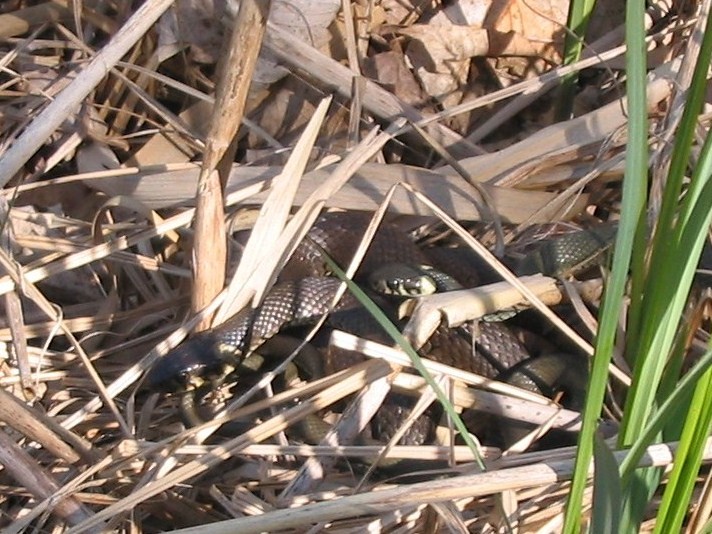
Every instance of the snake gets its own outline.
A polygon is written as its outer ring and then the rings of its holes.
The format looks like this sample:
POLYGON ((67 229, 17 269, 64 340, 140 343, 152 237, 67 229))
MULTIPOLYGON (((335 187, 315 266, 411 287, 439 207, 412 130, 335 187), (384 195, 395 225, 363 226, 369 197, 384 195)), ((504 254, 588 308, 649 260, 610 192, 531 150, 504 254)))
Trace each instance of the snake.
MULTIPOLYGON (((223 382, 241 366, 249 355, 286 329, 311 325, 328 313, 330 327, 348 330, 357 330, 358 334, 382 342, 387 340, 374 321, 355 298, 347 293, 331 308, 334 296, 342 281, 331 275, 324 259, 324 253, 342 267, 350 262, 355 247, 372 217, 366 212, 336 212, 321 215, 288 261, 278 281, 267 294, 259 307, 242 310, 221 325, 195 335, 165 354, 149 371, 144 382, 150 391, 181 395, 191 400, 190 392, 209 389, 223 382)), ((422 354, 437 361, 491 378, 506 376, 514 383, 538 392, 547 392, 561 376, 562 366, 559 359, 548 356, 539 363, 504 323, 482 322, 476 326, 477 333, 464 327, 459 333, 440 326, 421 350, 422 354), (477 351, 473 354, 473 335, 477 341, 477 351)), ((426 252, 395 225, 382 223, 375 234, 367 252, 354 276, 356 283, 373 289, 380 303, 394 295, 409 297, 461 287, 461 282, 445 272, 446 268, 434 267, 426 252)), ((546 240, 526 256, 509 259, 509 266, 518 275, 540 272, 547 275, 562 276, 590 264, 611 242, 614 230, 603 228, 592 231, 577 232, 546 240)), ((408 410, 408 403, 398 396, 378 412, 371 425, 384 440, 394 427, 408 410)), ((413 430, 400 441, 406 444, 419 444, 429 439, 433 426, 429 421, 425 427, 413 430)), ((477 273, 471 271, 466 285, 471 285, 477 273)))

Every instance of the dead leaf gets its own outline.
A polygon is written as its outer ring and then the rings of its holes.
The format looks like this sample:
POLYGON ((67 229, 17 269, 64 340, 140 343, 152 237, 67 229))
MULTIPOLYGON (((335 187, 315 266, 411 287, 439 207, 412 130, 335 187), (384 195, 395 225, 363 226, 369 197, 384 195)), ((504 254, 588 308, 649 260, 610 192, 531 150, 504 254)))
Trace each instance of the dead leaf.
POLYGON ((427 102, 428 98, 407 66, 403 54, 393 51, 377 54, 372 57, 366 58, 363 63, 362 68, 364 75, 376 81, 383 87, 390 91, 403 101, 420 109, 427 102))

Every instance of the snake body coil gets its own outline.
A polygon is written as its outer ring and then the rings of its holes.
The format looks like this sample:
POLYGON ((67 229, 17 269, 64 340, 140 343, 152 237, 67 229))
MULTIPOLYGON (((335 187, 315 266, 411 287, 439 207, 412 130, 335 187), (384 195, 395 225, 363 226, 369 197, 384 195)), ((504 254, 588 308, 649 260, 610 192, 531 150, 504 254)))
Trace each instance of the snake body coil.
MULTIPOLYGON (((244 356, 280 331, 285 326, 297 326, 311 324, 327 312, 340 283, 338 279, 327 277, 309 277, 299 280, 280 283, 270 290, 261 306, 256 309, 244 309, 217 327, 199 334, 181 344, 161 359, 152 369, 147 378, 148 388, 169 393, 202 386, 205 382, 223 376, 238 364, 244 356)), ((346 295, 335 309, 343 309, 353 304, 353 299, 346 295)))
MULTIPOLYGON (((282 281, 273 286, 259 308, 243 310, 218 327, 197 335, 177 347, 161 359, 149 372, 146 382, 151 390, 173 393, 188 391, 221 381, 237 367, 245 356, 286 327, 311 324, 328 312, 340 280, 328 276, 322 256, 324 250, 341 266, 348 264, 355 245, 369 221, 367 214, 344 213, 323 215, 297 249, 285 268, 282 281)), ((481 323, 477 335, 477 352, 473 354, 471 338, 440 327, 421 351, 440 362, 494 378, 531 356, 507 327, 499 323, 481 323)), ((354 280, 366 284, 370 274, 387 264, 427 265, 429 261, 426 255, 396 227, 383 225, 376 234, 354 280)), ((332 326, 348 330, 355 320, 351 316, 365 313, 354 298, 347 293, 332 311, 332 326)), ((595 236, 583 241, 583 255, 590 255, 605 237, 595 236)), ((400 420, 395 407, 380 418, 400 420)), ((532 260, 548 268, 549 262, 559 265, 548 257, 532 260)), ((567 251, 564 258, 567 263, 582 263, 580 257, 571 258, 567 251)), ((524 271, 531 270, 531 260, 526 260, 524 271)), ((372 338, 383 342, 382 334, 375 333, 372 338)), ((401 289, 408 283, 401 281, 394 284, 401 289)), ((558 246, 568 251, 574 245, 558 246)), ((361 327, 356 334, 365 335, 361 327)))

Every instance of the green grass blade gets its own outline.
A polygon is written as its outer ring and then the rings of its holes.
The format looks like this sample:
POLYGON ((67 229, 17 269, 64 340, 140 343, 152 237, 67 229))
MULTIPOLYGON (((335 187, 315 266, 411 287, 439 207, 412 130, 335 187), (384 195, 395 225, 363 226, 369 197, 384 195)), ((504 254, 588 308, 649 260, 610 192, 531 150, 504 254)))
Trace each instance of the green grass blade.
MULTIPOLYGON (((686 103, 679 127, 676 132, 673 151, 671 156, 670 167, 667 178, 664 203, 661 207, 660 224, 663 228, 671 228, 673 221, 677 215, 678 201, 688 166, 699 115, 705 100, 708 88, 707 75, 712 53, 712 16, 707 20, 699 55, 691 83, 686 96, 686 103)), ((690 207, 696 204, 698 189, 693 182, 684 200, 680 219, 683 224, 686 220, 690 207)), ((656 241, 664 239, 663 234, 657 234, 656 241)))
MULTIPOLYGON (((595 0, 571 0, 567 20, 568 31, 565 35, 563 64, 568 65, 579 60, 583 49, 583 41, 588 25, 591 14, 595 5, 595 0)), ((576 86, 578 78, 578 73, 573 73, 563 78, 557 108, 557 115, 560 120, 564 120, 570 118, 576 86)))
POLYGON ((661 468, 647 468, 637 470, 628 482, 623 488, 623 496, 620 529, 621 533, 626 532, 632 534, 638 534, 641 521, 645 511, 648 507, 651 499, 660 483, 662 472, 661 468))
POLYGON ((629 1, 627 5, 626 16, 628 52, 626 58, 629 80, 628 89, 629 139, 627 147, 625 177, 623 183, 623 205, 619 230, 614 251, 611 276, 605 289, 588 393, 583 414, 583 424, 579 439, 572 484, 567 503, 563 532, 570 534, 579 533, 583 494, 587 482, 589 465, 592 457, 593 440, 598 419, 600 415, 606 388, 608 366, 610 362, 628 273, 631 262, 631 252, 639 224, 642 219, 647 193, 648 146, 647 141, 648 128, 646 90, 646 54, 644 38, 644 3, 629 1))
POLYGON ((659 434, 669 418, 678 411, 680 406, 686 404, 701 377, 707 372, 712 364, 712 350, 708 350, 705 354, 682 379, 675 390, 665 401, 643 430, 638 440, 634 442, 627 455, 620 465, 620 475, 624 482, 629 479, 649 445, 651 445, 655 436, 659 434))
MULTIPOLYGON (((631 314, 628 326, 628 334, 635 348, 639 350, 638 333, 643 324, 653 324, 649 316, 645 322, 641 322, 639 315, 643 313, 644 307, 636 304, 645 295, 660 296, 660 286, 675 288, 674 278, 669 279, 659 273, 672 258, 669 248, 669 242, 678 240, 671 236, 679 235, 679 229, 683 227, 678 225, 678 232, 674 232, 673 223, 675 219, 684 224, 688 217, 690 209, 696 202, 702 183, 694 179, 683 202, 681 216, 676 215, 680 208, 679 200, 690 154, 698 115, 702 105, 707 87, 706 78, 712 46, 712 30, 705 34, 686 105, 675 142, 663 197, 657 231, 653 236, 650 275, 645 285, 641 281, 634 268, 631 314)), ((658 300, 665 301, 670 297, 664 296, 658 300)), ((708 31, 712 21, 708 19, 707 23, 708 31)), ((633 354, 629 349, 628 353, 633 354)))
MULTIPOLYGON (((667 246, 668 257, 656 274, 661 281, 656 286, 656 292, 643 301, 643 315, 648 323, 643 326, 638 338, 632 337, 628 340, 629 346, 639 347, 632 386, 629 392, 621 428, 621 446, 630 445, 639 440, 647 422, 655 410, 661 383, 667 381, 663 375, 666 369, 667 359, 676 338, 677 331, 690 288, 712 214, 712 185, 707 176, 700 176, 696 173, 697 179, 705 182, 699 194, 698 201, 690 213, 687 223, 681 230, 681 238, 667 246)), ((645 472, 638 472, 630 476, 624 487, 624 503, 623 524, 630 526, 632 530, 638 525, 659 482, 659 469, 650 469, 645 472)), ((699 168, 704 170, 707 166, 703 155, 699 168)))
POLYGON ((666 440, 678 440, 682 431, 684 445, 676 457, 676 481, 665 489, 669 499, 659 512, 657 520, 663 532, 678 531, 689 504, 690 493, 699 467, 699 456, 709 425, 704 412, 686 416, 679 403, 689 399, 694 380, 700 380, 699 372, 693 377, 687 376, 676 386, 682 355, 679 348, 673 349, 680 336, 681 320, 711 217, 712 201, 712 186, 709 180, 712 169, 710 137, 706 139, 698 164, 680 202, 696 126, 707 86, 706 79, 712 48, 710 19, 705 21, 707 28, 680 126, 677 132, 657 229, 653 239, 649 272, 641 268, 645 281, 633 278, 634 291, 626 346, 629 358, 634 357, 633 385, 627 395, 619 442, 621 446, 632 445, 635 451, 622 467, 624 508, 621 527, 633 531, 640 522, 660 481, 660 469, 633 470, 632 466, 641 450, 664 434, 666 440), (679 400, 676 405, 656 407, 670 395, 679 400))
POLYGON ((596 534, 617 534, 620 521, 621 488, 618 465, 612 452, 600 434, 596 433, 594 439, 594 452, 595 468, 593 492, 593 514, 590 532, 596 534))
POLYGON ((689 507, 689 501, 694 487, 712 422, 712 370, 708 369, 704 376, 698 382, 687 416, 684 428, 675 457, 675 464, 668 480, 658 514, 655 531, 661 533, 681 531, 682 524, 689 507))
MULTIPOLYGON (((704 100, 707 70, 712 49, 712 32, 706 32, 678 133, 675 137, 675 143, 663 198, 657 230, 653 238, 649 275, 645 283, 641 283, 634 270, 633 297, 638 306, 632 306, 628 332, 628 355, 636 355, 635 376, 642 378, 641 382, 636 381, 628 397, 628 404, 621 432, 621 444, 626 445, 634 440, 654 404, 653 399, 663 372, 664 361, 647 359, 646 354, 666 355, 674 337, 679 308, 687 297, 687 288, 678 286, 678 257, 670 248, 679 243, 693 206, 697 203, 704 181, 693 179, 680 209, 679 199, 693 141, 697 118, 704 100), (647 295, 641 302, 640 295, 647 295)), ((678 254, 688 255, 689 250, 683 248, 678 254)), ((704 174, 704 170, 698 167, 698 174, 704 174)), ((708 20, 707 24, 708 30, 712 21, 708 20)))

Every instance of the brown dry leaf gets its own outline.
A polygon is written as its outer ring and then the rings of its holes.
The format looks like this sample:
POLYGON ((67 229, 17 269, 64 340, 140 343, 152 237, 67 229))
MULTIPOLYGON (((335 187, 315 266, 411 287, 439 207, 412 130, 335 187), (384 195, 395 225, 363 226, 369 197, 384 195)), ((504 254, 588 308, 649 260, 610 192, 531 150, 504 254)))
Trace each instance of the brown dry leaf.
POLYGON ((402 34, 407 35, 412 38, 406 49, 406 54, 427 94, 439 100, 446 106, 457 104, 461 100, 462 89, 465 85, 470 66, 470 58, 487 50, 487 45, 465 30, 466 35, 454 36, 452 32, 459 28, 448 23, 443 25, 429 24, 420 24, 397 30, 402 34))
POLYGON ((510 0, 501 14, 492 21, 492 29, 501 34, 513 33, 530 42, 537 47, 541 58, 556 64, 561 61, 561 48, 565 34, 564 29, 566 22, 569 2, 558 0, 510 0))
MULTIPOLYGON (((329 37, 328 29, 341 6, 341 2, 337 0, 273 0, 269 21, 276 26, 318 49, 325 48, 328 43, 329 37)), ((290 72, 281 66, 279 60, 263 49, 255 71, 253 82, 268 84, 274 83, 290 72)))
MULTIPOLYGON (((499 36, 517 35, 518 39, 529 41, 538 52, 531 56, 524 54, 519 57, 499 57, 505 54, 492 54, 498 57, 490 60, 495 72, 500 73, 499 78, 504 86, 509 85, 511 79, 517 80, 530 78, 547 71, 553 65, 559 65, 562 59, 563 45, 565 35, 564 28, 567 18, 568 2, 553 0, 511 0, 504 11, 491 23, 499 36)), ((506 45, 506 39, 499 41, 499 49, 506 45)))
POLYGON ((427 92, 447 105, 457 102, 462 87, 466 84, 471 58, 486 56, 495 58, 514 56, 521 59, 514 60, 506 59, 507 70, 514 70, 520 75, 530 75, 546 70, 547 65, 559 63, 561 57, 562 27, 566 19, 567 3, 509 2, 505 5, 467 2, 463 0, 451 4, 424 23, 397 29, 398 33, 409 36, 412 40, 407 47, 407 55, 427 92))
POLYGON ((403 54, 395 51, 389 51, 364 59, 362 67, 363 74, 376 81, 383 87, 390 91, 403 101, 420 109, 427 100, 427 96, 419 85, 412 72, 406 65, 403 54))
POLYGON ((409 17, 417 16, 418 12, 418 7, 424 3, 416 0, 383 0, 380 4, 380 15, 384 18, 386 23, 397 25, 404 24, 409 17))

